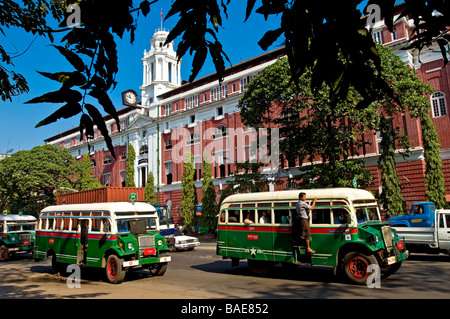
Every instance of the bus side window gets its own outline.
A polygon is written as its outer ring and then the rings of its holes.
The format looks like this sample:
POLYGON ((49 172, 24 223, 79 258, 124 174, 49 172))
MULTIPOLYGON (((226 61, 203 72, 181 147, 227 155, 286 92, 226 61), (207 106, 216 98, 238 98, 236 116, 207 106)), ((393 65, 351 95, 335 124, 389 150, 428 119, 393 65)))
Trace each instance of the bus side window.
POLYGON ((62 218, 60 217, 56 217, 56 223, 55 230, 61 230, 62 228, 61 229, 62 223, 62 218))
POLYGON ((245 222, 245 220, 249 220, 253 223, 255 223, 255 211, 253 210, 242 210, 242 217, 244 224, 245 222))
POLYGON ((102 223, 102 232, 108 233, 111 232, 111 227, 109 219, 103 218, 105 219, 101 219, 102 223))
POLYGON ((226 212, 224 211, 223 210, 220 214, 220 220, 219 218, 220 223, 225 223, 225 216, 226 212))
POLYGON ((47 229, 49 230, 53 230, 54 228, 55 219, 53 218, 49 218, 48 220, 47 229))
POLYGON ((339 225, 344 224, 346 224, 346 222, 348 219, 349 212, 346 209, 342 208, 333 208, 332 210, 333 220, 333 224, 339 225))
POLYGON ((91 221, 91 231, 94 231, 99 232, 100 230, 101 224, 101 220, 98 218, 92 218, 91 221))
POLYGON ((282 224, 289 225, 290 218, 289 215, 289 210, 287 209, 276 209, 275 207, 274 211, 275 219, 275 224, 282 224))
POLYGON ((228 222, 235 223, 239 223, 240 221, 240 211, 238 210, 228 210, 228 222))
POLYGON ((72 218, 72 222, 71 229, 73 231, 77 231, 78 222, 78 218, 72 218))
POLYGON ((70 222, 70 218, 63 218, 62 223, 63 223, 62 228, 64 230, 70 230, 69 228, 70 224, 69 226, 70 222))
POLYGON ((312 224, 331 224, 330 208, 323 208, 321 209, 314 209, 312 212, 312 224))

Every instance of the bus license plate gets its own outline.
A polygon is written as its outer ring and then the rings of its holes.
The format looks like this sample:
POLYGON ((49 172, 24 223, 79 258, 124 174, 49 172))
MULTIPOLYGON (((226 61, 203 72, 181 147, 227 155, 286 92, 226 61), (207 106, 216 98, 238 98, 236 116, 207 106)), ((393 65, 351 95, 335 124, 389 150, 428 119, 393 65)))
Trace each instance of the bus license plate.
POLYGON ((388 260, 388 265, 390 265, 396 263, 396 257, 394 256, 392 257, 388 257, 387 262, 388 260))

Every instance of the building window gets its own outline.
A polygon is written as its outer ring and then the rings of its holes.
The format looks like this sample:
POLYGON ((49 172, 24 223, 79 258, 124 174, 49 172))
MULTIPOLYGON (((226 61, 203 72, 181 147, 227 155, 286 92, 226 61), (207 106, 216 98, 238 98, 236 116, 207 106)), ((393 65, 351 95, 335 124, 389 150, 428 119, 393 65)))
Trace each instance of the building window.
POLYGON ((431 101, 433 113, 433 117, 439 117, 447 115, 446 104, 445 97, 444 93, 440 92, 435 92, 431 97, 431 101))
POLYGON ((383 44, 382 37, 382 32, 380 31, 376 31, 378 32, 373 32, 373 40, 379 43, 379 44, 383 44))
POLYGON ((96 163, 95 159, 91 159, 90 161, 91 165, 91 169, 92 168, 96 167, 96 163))
POLYGON ((143 145, 140 149, 139 154, 140 155, 148 154, 148 147, 147 145, 143 145))
POLYGON ((169 139, 166 139, 165 144, 166 150, 172 149, 172 142, 171 138, 167 138, 169 139))
POLYGON ((121 154, 121 160, 126 160, 127 156, 126 158, 127 152, 126 151, 122 151, 121 154))
POLYGON ((195 124, 195 113, 194 115, 190 115, 189 118, 189 125, 191 125, 195 124))
POLYGON ((172 113, 172 106, 171 104, 167 104, 165 107, 165 115, 168 116, 172 113))
POLYGON ((166 175, 166 184, 168 185, 172 184, 172 163, 165 163, 166 175))
POLYGON ((104 156, 103 164, 106 165, 112 164, 111 163, 111 156, 109 155, 105 155, 107 156, 104 156))
POLYGON ((217 108, 216 109, 216 119, 222 119, 224 114, 223 111, 223 107, 219 107, 217 108))
POLYGON ((216 128, 214 132, 214 136, 213 136, 215 139, 218 138, 226 137, 228 132, 227 127, 223 125, 221 125, 216 128))
POLYGON ((110 184, 110 175, 112 174, 103 174, 102 177, 102 184, 105 186, 109 186, 110 184))
POLYGON ((188 139, 187 144, 189 145, 197 143, 201 142, 200 141, 200 135, 196 132, 195 132, 191 134, 188 139))
POLYGON ((398 38, 396 30, 393 30, 392 35, 392 41, 396 41, 398 38))

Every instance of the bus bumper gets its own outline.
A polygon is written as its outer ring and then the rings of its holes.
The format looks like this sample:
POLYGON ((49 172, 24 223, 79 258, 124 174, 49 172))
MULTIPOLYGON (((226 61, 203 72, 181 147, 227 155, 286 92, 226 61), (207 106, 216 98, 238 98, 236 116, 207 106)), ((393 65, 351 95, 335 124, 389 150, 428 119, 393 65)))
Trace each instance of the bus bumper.
POLYGON ((171 260, 171 256, 164 256, 156 259, 156 260, 154 259, 150 262, 142 262, 139 260, 133 260, 125 261, 123 262, 123 266, 124 268, 137 266, 142 265, 146 265, 150 264, 161 263, 170 262, 171 260))

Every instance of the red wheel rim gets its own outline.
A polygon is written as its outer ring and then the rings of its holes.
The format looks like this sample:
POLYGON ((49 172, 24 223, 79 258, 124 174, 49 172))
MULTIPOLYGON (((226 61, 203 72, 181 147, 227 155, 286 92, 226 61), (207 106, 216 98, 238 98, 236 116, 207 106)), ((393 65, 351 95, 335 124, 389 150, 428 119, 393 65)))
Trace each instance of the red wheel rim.
POLYGON ((369 264, 366 258, 360 256, 356 256, 352 258, 351 259, 348 264, 348 268, 350 272, 354 277, 359 278, 363 278, 367 276, 367 271, 369 264))
POLYGON ((108 273, 110 277, 111 278, 115 278, 115 277, 117 274, 117 264, 116 260, 113 259, 109 261, 108 268, 108 273))

